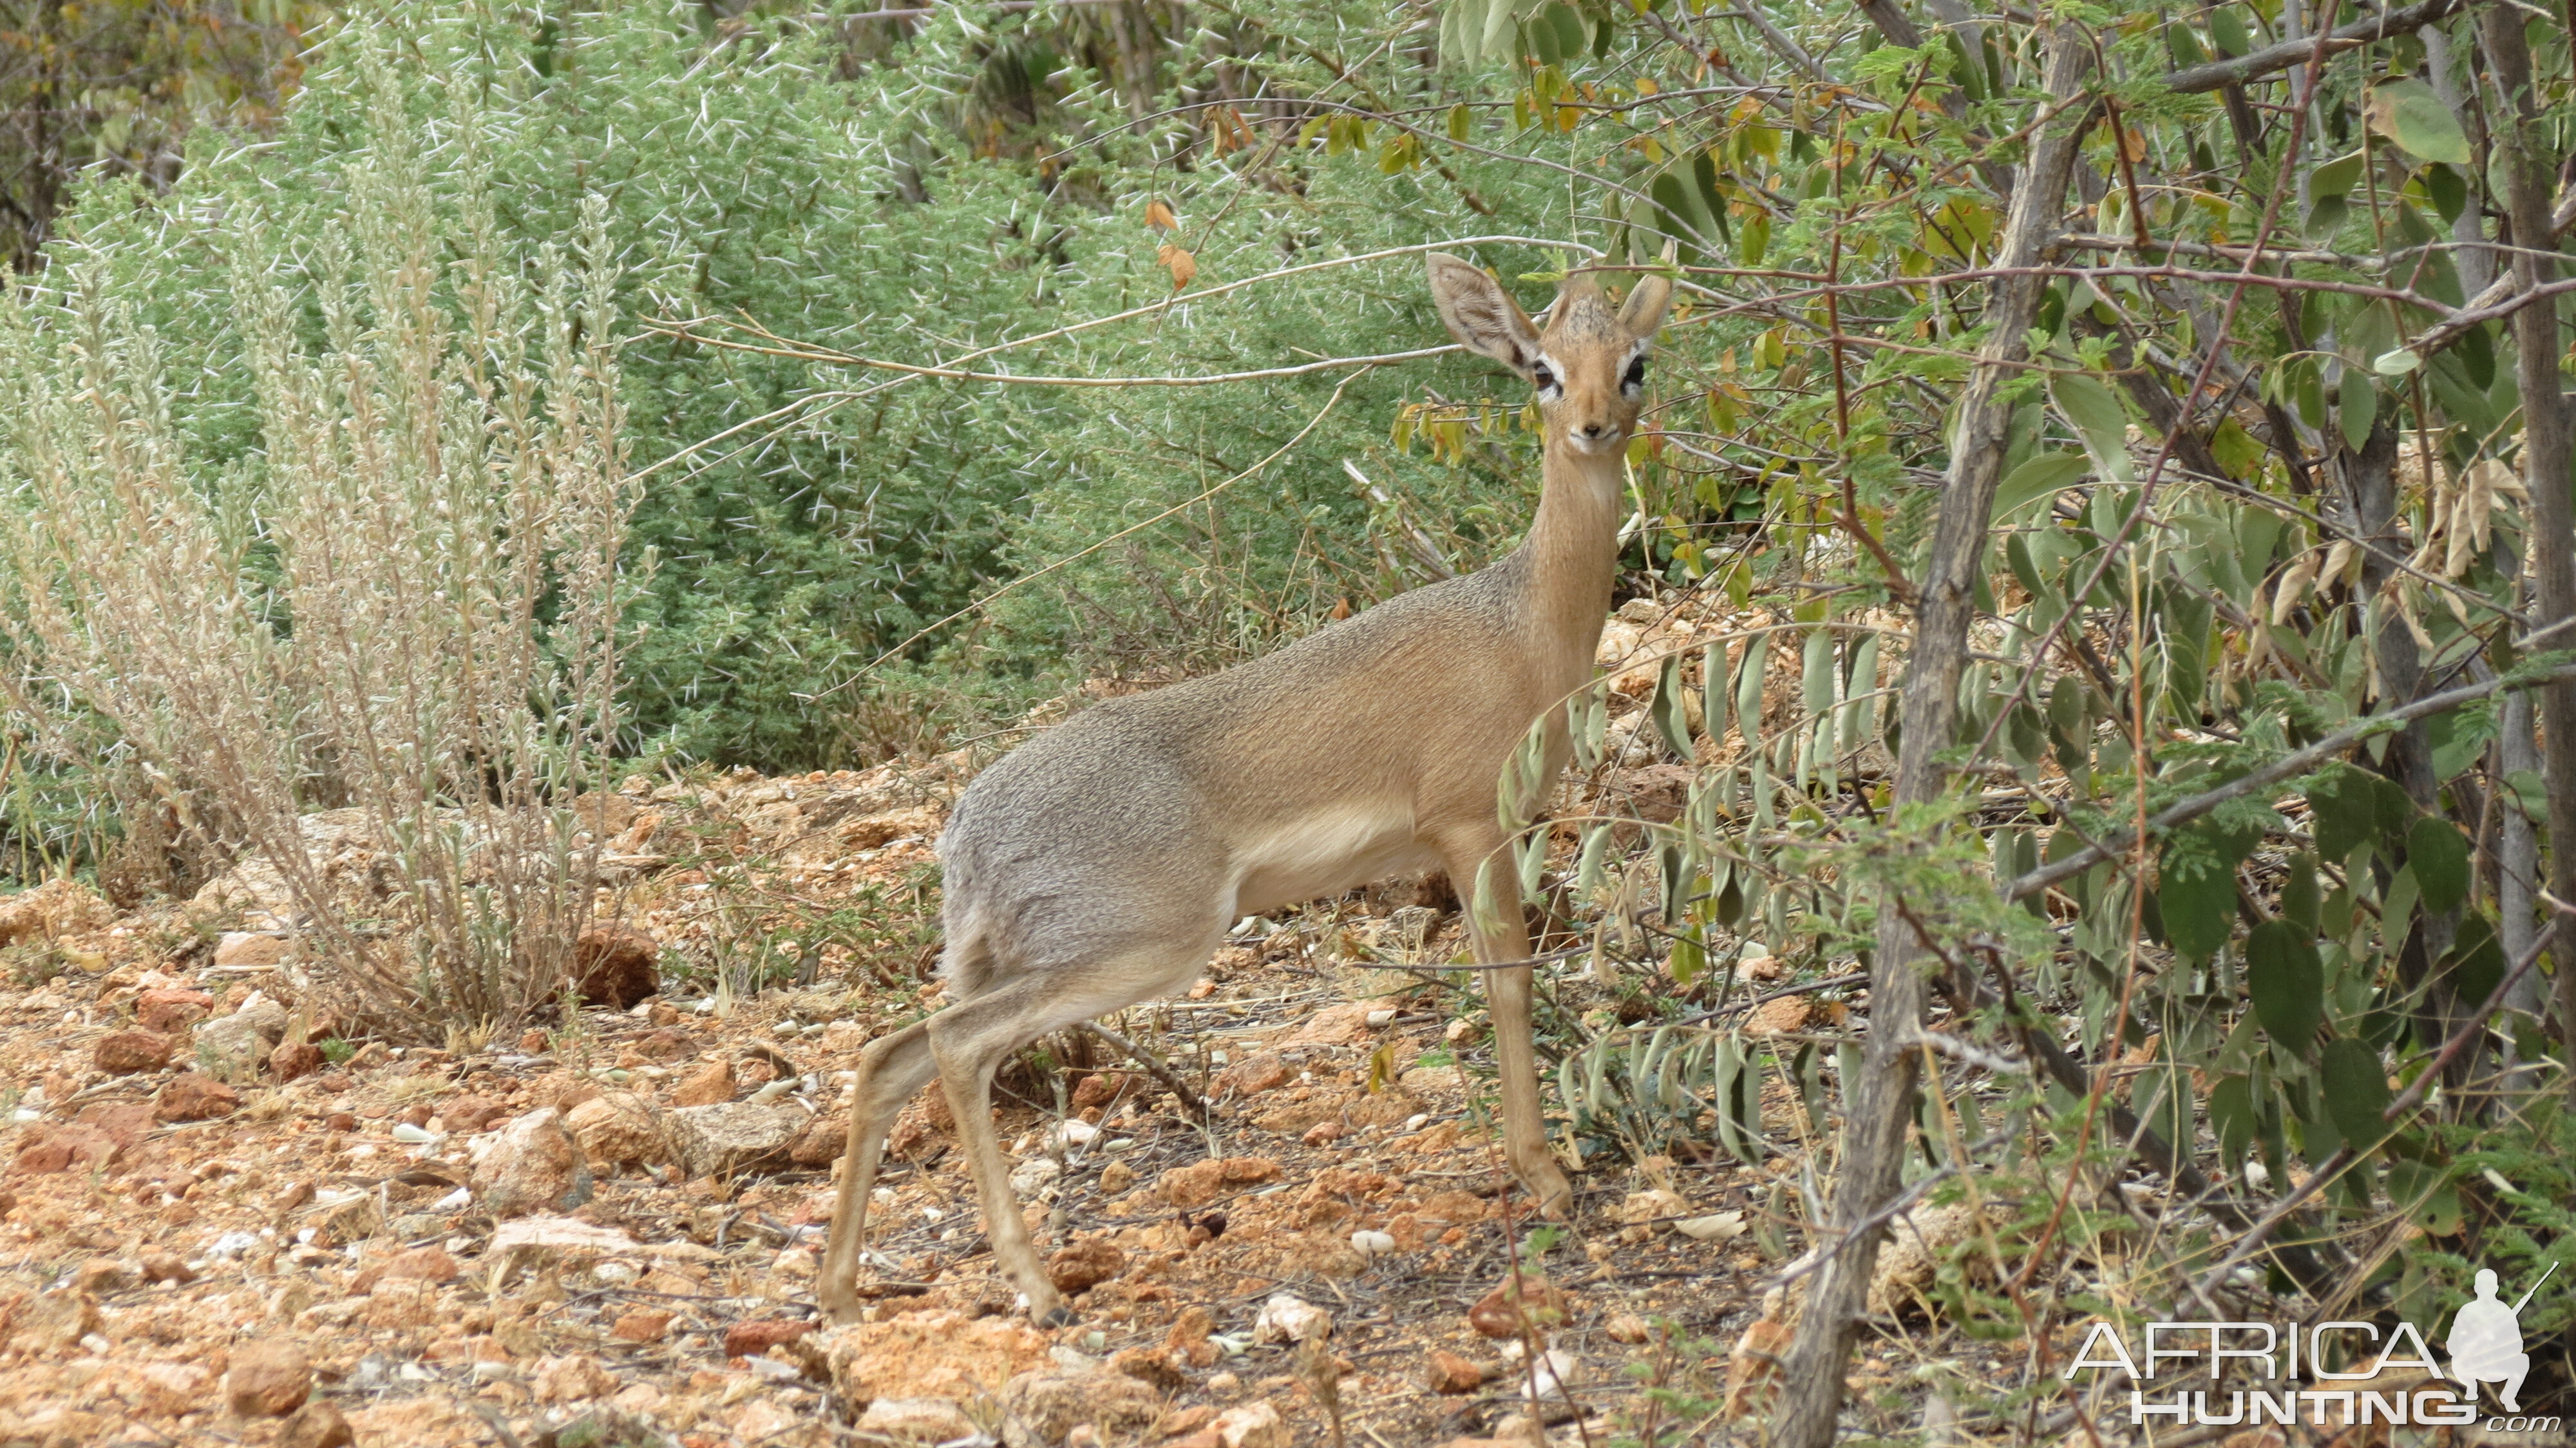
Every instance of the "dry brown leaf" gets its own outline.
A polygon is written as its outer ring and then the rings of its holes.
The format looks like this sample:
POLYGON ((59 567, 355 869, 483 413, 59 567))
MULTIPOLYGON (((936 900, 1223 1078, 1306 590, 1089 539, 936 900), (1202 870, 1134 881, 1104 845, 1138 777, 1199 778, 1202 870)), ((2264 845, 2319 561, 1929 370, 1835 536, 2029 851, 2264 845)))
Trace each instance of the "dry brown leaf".
POLYGON ((1175 292, 1185 289, 1196 275, 1197 269, 1194 257, 1190 252, 1172 243, 1165 243, 1158 250, 1157 259, 1172 275, 1175 292))
POLYGON ((1174 212, 1163 200, 1155 199, 1148 202, 1145 220, 1148 227, 1171 231, 1178 231, 1179 223, 1174 212))
POLYGON ((1222 155, 1236 149, 1248 148, 1254 143, 1251 131, 1237 110, 1231 106, 1223 106, 1214 110, 1211 128, 1211 136, 1215 153, 1222 155))
POLYGON ((2300 556, 2282 576, 2277 586, 2271 612, 2271 622, 2276 625, 2285 624, 2291 613, 2299 604, 2319 571, 2320 555, 2313 550, 2300 556))

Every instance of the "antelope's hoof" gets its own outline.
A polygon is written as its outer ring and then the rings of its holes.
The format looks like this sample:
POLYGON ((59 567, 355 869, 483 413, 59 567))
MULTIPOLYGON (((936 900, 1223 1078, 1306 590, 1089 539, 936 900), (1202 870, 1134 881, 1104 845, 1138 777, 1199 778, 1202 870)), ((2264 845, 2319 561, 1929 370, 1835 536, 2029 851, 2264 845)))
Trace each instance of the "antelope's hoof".
POLYGON ((1060 1303, 1033 1315, 1034 1320, 1041 1328, 1054 1329, 1069 1326, 1077 1321, 1076 1315, 1069 1306, 1060 1303))
POLYGON ((1533 1197, 1540 1215, 1551 1221, 1564 1221, 1570 1217, 1574 1202, 1574 1191, 1570 1180, 1551 1162, 1536 1171, 1514 1172, 1523 1186, 1533 1197))

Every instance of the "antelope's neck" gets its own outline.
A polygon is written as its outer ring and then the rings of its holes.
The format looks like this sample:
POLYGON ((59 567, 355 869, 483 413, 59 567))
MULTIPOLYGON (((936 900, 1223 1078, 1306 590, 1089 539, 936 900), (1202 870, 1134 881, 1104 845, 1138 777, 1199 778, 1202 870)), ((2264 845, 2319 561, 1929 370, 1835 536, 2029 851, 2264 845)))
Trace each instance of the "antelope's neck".
POLYGON ((1595 651, 1609 608, 1617 561, 1617 539, 1624 482, 1624 449, 1582 454, 1552 436, 1543 455, 1543 495, 1523 549, 1526 559, 1527 621, 1543 650, 1564 660, 1570 686, 1590 678, 1595 651))

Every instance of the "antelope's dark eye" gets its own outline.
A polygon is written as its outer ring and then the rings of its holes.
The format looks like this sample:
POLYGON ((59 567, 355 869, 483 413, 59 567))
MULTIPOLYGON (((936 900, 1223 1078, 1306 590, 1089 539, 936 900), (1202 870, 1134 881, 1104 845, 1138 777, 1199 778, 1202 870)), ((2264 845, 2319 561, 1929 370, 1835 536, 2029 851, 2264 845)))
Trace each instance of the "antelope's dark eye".
POLYGON ((1531 376, 1534 386, 1542 392, 1553 390, 1558 386, 1557 381, 1551 369, 1544 363, 1533 364, 1531 376))
POLYGON ((1642 354, 1632 360, 1623 376, 1623 386, 1627 389, 1633 391, 1641 388, 1645 377, 1646 359, 1642 354))

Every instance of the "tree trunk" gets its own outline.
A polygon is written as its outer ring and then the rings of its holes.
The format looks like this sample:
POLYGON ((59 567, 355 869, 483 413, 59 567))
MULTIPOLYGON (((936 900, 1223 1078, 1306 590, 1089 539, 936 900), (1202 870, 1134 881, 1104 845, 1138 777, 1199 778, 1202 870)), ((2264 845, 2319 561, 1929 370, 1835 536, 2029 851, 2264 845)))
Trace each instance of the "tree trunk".
MULTIPOLYGON (((1871 1026, 1860 1080, 1848 1083, 1832 1226, 1818 1248, 1831 1254, 1813 1278, 1789 1354, 1774 1441, 1781 1448, 1825 1448, 1834 1438, 1849 1355, 1884 1226, 1863 1226, 1896 1192, 1913 1112, 1918 1033, 1927 995, 1916 944, 1895 908, 1881 910, 1869 1001, 1871 1026)), ((2043 283, 2032 276, 1997 279, 1986 313, 1990 334, 1961 403, 1903 688, 1901 749, 1893 797, 1896 809, 1937 799, 1948 781, 1938 755, 1949 747, 1994 498, 2006 450, 2011 404, 2002 394, 2026 356, 2026 335, 2035 320, 2043 283)), ((2015 184, 1997 266, 2022 269, 2039 263, 2062 221, 2066 191, 2089 108, 2072 106, 2092 65, 2092 47, 2077 25, 2058 24, 2048 38, 2044 82, 2057 114, 2042 126, 2029 161, 2015 184)))
MULTIPOLYGON (((2576 617, 2576 496, 2571 496, 2569 414, 2559 372, 2561 333, 2555 304, 2527 305, 2514 314, 2518 386, 2524 413, 2523 475, 2531 500, 2535 628, 2576 617)), ((2556 250, 2548 213, 2555 159, 2543 146, 2524 13, 2509 5, 2490 5, 2479 10, 2480 37, 2491 79, 2501 93, 2490 113, 2491 174, 2504 175, 2508 239, 2518 248, 2509 259, 2517 289, 2527 292, 2557 278, 2562 268, 2538 253, 2556 250)), ((2541 689, 2542 761, 2550 844, 2549 891, 2561 900, 2576 900, 2576 681, 2558 681, 2541 689)), ((2555 915, 2551 949, 2561 1044, 2576 1053, 2576 915, 2555 915)), ((2561 632, 2543 642, 2549 651, 2576 646, 2576 640, 2561 632)))

